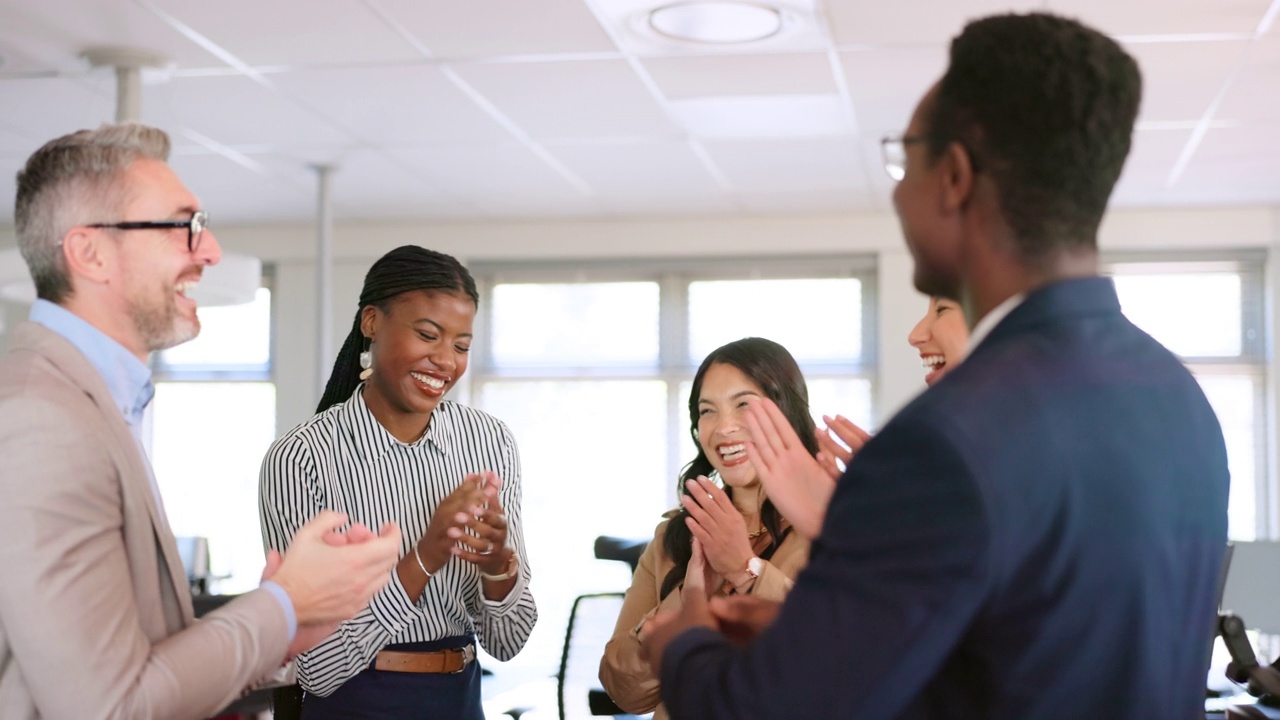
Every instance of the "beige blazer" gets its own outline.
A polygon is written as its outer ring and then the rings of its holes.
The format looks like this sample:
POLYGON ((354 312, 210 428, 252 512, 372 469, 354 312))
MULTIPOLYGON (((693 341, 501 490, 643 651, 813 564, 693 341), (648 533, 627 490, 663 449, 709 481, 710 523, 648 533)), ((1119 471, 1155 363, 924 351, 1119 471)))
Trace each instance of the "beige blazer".
MULTIPOLYGON (((196 622, 174 536, 159 514, 141 452, 97 371, 68 341, 43 326, 23 322, 10 336, 10 351, 0 359, 0 718, 7 720, 34 718, 200 718, 209 716, 239 696, 247 686, 277 669, 287 653, 287 623, 279 604, 265 590, 251 592, 196 622)), ((208 452, 218 452, 216 438, 209 438, 208 452)))
MULTIPOLYGON (((641 646, 634 631, 641 621, 660 613, 679 611, 682 606, 679 587, 662 599, 658 599, 662 582, 675 564, 662 550, 662 540, 668 520, 657 525, 654 540, 649 543, 638 564, 612 636, 608 642, 600 666, 600 679, 604 688, 619 707, 630 713, 645 713, 654 710, 654 720, 666 720, 668 714, 660 701, 659 679, 641 653, 641 646)), ((796 577, 808 561, 809 543, 793 529, 766 563, 749 593, 768 599, 782 601, 790 590, 796 577)))

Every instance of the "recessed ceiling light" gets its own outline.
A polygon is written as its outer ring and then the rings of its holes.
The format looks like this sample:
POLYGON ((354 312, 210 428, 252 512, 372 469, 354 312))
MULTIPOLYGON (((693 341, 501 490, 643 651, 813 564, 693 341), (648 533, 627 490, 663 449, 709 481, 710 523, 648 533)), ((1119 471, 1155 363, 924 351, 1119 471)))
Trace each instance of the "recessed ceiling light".
POLYGON ((732 44, 759 41, 775 35, 781 30, 783 22, 782 14, 778 9, 760 4, 722 0, 695 0, 658 7, 649 14, 649 25, 659 34, 677 40, 710 44, 732 44))

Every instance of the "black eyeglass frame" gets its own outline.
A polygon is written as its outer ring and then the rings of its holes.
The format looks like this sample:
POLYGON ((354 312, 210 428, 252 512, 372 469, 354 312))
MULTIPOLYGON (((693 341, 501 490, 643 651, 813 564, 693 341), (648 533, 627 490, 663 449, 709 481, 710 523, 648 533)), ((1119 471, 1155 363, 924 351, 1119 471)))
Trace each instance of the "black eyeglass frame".
POLYGON ((208 213, 202 209, 194 212, 189 220, 141 221, 133 221, 114 223, 99 223, 86 225, 86 227, 103 229, 130 230, 180 228, 188 228, 188 251, 193 253, 199 245, 199 242, 204 230, 208 227, 208 213))

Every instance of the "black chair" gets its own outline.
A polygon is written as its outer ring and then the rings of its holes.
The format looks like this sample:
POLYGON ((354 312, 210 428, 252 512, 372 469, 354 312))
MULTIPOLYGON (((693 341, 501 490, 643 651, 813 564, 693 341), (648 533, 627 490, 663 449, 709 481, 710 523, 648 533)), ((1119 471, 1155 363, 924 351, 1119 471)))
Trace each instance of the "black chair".
MULTIPOLYGON (((569 619, 557 681, 559 716, 561 720, 606 716, 618 718, 635 718, 620 709, 600 686, 598 678, 599 663, 622 606, 624 592, 583 594, 575 599, 569 619)), ((600 535, 594 543, 595 558, 626 562, 634 573, 648 541, 600 535)))

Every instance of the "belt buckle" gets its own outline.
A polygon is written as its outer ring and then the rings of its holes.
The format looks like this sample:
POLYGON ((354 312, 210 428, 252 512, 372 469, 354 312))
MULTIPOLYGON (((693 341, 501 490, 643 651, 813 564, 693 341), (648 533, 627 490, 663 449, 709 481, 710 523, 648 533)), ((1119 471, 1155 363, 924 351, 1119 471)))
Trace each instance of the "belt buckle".
POLYGON ((462 653, 463 659, 462 664, 458 670, 454 671, 450 674, 461 674, 471 662, 474 661, 476 653, 475 648, 473 644, 469 644, 455 651, 462 653))

